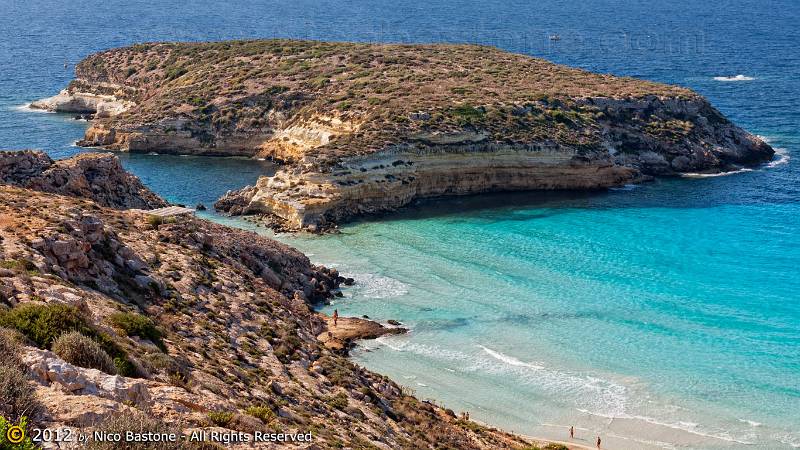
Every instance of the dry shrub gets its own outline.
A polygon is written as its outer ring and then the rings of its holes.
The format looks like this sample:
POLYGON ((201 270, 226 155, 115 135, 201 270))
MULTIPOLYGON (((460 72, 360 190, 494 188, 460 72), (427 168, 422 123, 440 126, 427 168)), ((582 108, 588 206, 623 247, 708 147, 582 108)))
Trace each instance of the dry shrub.
POLYGON ((70 332, 60 336, 53 344, 52 351, 67 362, 80 367, 97 369, 109 374, 117 374, 113 360, 103 348, 96 342, 90 338, 77 332, 70 332))

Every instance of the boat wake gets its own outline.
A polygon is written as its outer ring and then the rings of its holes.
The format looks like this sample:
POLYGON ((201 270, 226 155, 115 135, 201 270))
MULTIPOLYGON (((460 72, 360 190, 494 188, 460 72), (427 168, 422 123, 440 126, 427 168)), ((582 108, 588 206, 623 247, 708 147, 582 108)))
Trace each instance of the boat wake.
POLYGON ((735 76, 718 76, 713 78, 714 80, 724 82, 731 82, 748 81, 752 81, 756 79, 753 77, 747 76, 740 74, 735 76))

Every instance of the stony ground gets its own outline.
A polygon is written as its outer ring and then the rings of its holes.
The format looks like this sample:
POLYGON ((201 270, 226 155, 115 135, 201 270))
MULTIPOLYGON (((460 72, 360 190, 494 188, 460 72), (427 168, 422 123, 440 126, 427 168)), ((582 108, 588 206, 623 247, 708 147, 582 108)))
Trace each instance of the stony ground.
MULTIPOLYGON (((391 380, 353 365, 344 355, 347 345, 325 345, 317 337, 342 343, 356 337, 347 318, 339 331, 310 306, 331 296, 343 278, 334 271, 312 265, 304 255, 289 247, 251 233, 189 217, 164 224, 138 212, 109 209, 89 200, 0 185, 0 324, 25 329, 26 325, 8 318, 33 305, 68 305, 84 325, 50 320, 48 327, 78 329, 112 351, 119 376, 66 363, 29 332, 18 351, 43 412, 33 419, 40 425, 96 429, 123 413, 142 414, 175 429, 225 429, 243 431, 267 430, 314 433, 314 448, 523 448, 529 444, 515 437, 477 425, 446 410, 408 395, 391 380), (119 317, 145 319, 157 331, 132 327, 119 317)), ((377 324, 369 323, 366 334, 375 333, 377 324)))

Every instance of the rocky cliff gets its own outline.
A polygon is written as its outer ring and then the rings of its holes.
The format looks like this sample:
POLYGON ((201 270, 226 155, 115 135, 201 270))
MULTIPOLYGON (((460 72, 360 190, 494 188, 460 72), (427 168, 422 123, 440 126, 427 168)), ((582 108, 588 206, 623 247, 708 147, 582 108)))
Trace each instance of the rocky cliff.
MULTIPOLYGON (((390 380, 354 365, 344 357, 350 340, 401 331, 364 320, 343 318, 337 325, 314 311, 311 304, 330 298, 344 279, 334 270, 312 265, 304 255, 289 247, 247 231, 232 229, 191 217, 168 221, 154 221, 143 212, 108 209, 93 201, 0 184, 0 361, 0 414, 14 422, 26 414, 36 426, 84 431, 188 432, 202 430, 223 434, 264 432, 311 433, 312 442, 268 443, 231 442, 237 448, 487 448, 527 448, 529 443, 510 435, 483 427, 435 405, 415 399, 390 380)), ((1 166, 19 182, 44 171, 53 163, 40 154, 27 153, 19 165, 38 164, 35 169, 1 166)), ((179 442, 144 448, 218 448, 179 442)), ((91 448, 118 448, 119 444, 91 442, 91 448)))
POLYGON ((111 154, 87 153, 63 160, 53 161, 45 152, 28 150, 18 151, 0 151, 0 184, 8 184, 39 191, 92 199, 99 205, 120 209, 152 209, 167 206, 167 202, 144 186, 138 178, 123 169, 117 157, 111 154))
POLYGON ((381 45, 282 40, 179 44, 167 43, 138 45, 94 54, 78 64, 75 80, 66 91, 71 102, 94 95, 129 103, 119 114, 95 120, 81 144, 125 151, 269 157, 285 165, 273 177, 260 180, 257 185, 225 196, 217 207, 231 213, 267 213, 292 229, 325 226, 363 213, 390 210, 421 197, 523 189, 590 189, 621 185, 655 175, 724 171, 769 160, 774 153, 768 145, 734 125, 699 95, 687 89, 628 78, 591 73, 488 47, 463 45, 381 45))

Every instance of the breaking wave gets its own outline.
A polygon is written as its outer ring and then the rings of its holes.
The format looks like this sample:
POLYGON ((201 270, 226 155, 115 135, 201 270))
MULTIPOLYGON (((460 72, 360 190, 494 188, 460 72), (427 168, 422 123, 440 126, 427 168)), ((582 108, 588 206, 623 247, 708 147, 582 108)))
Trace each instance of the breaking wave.
POLYGON ((727 82, 750 81, 756 80, 755 78, 741 74, 733 76, 719 76, 712 78, 717 81, 727 82))

